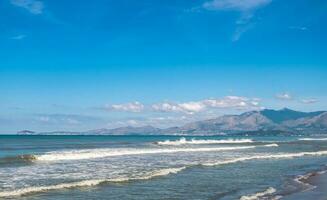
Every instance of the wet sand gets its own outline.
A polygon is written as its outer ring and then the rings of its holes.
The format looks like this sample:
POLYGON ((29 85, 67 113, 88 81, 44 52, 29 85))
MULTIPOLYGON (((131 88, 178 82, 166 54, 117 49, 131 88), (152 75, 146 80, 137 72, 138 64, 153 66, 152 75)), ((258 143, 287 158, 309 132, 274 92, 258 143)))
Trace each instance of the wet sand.
POLYGON ((327 200, 327 174, 326 170, 321 172, 317 172, 313 173, 307 178, 303 178, 301 181, 305 184, 310 184, 312 187, 309 189, 296 193, 290 195, 283 198, 285 200, 327 200))

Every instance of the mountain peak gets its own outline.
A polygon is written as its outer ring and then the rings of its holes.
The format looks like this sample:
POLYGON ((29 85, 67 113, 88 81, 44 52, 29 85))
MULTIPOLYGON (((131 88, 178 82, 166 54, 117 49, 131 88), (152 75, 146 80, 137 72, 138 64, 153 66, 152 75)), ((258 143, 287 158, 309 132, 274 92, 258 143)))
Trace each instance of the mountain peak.
POLYGON ((288 108, 284 108, 280 110, 278 110, 266 109, 259 112, 263 115, 269 119, 276 123, 279 123, 290 120, 295 120, 300 118, 311 117, 317 116, 324 112, 323 111, 313 112, 303 112, 292 110, 288 108))
POLYGON ((297 112, 294 110, 290 109, 286 107, 282 108, 284 109, 280 109, 280 111, 294 111, 297 112))

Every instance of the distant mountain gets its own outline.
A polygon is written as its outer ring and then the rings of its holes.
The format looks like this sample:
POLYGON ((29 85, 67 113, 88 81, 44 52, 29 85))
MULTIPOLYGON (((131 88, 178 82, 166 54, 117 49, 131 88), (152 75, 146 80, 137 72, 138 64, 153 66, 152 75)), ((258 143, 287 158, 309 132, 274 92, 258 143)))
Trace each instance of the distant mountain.
POLYGON ((294 120, 290 120, 282 122, 283 125, 287 127, 293 128, 295 130, 300 132, 315 133, 327 133, 327 112, 322 112, 321 114, 314 116, 299 118, 294 120))
POLYGON ((254 111, 248 112, 238 115, 226 115, 213 119, 190 123, 180 127, 178 131, 182 133, 197 134, 211 134, 224 132, 232 134, 239 133, 264 132, 268 133, 271 132, 277 132, 293 134, 320 133, 327 133, 327 112, 323 111, 313 112, 299 112, 285 108, 281 110, 271 110, 267 109, 259 111, 254 111))
POLYGON ((286 108, 285 108, 281 110, 275 110, 267 109, 260 111, 261 114, 268 118, 275 123, 281 123, 290 120, 296 120, 302 118, 310 117, 314 117, 324 113, 324 111, 312 112, 302 112, 296 111, 286 108))
POLYGON ((46 134, 75 135, 79 134, 90 135, 125 135, 129 134, 136 135, 146 134, 146 135, 169 134, 198 135, 234 134, 254 134, 258 135, 263 134, 267 135, 272 134, 327 134, 327 111, 307 112, 301 112, 285 108, 281 110, 275 110, 267 109, 259 111, 252 111, 243 113, 239 115, 225 115, 213 119, 200 121, 189 123, 179 127, 173 127, 165 129, 161 129, 150 126, 136 127, 129 126, 112 129, 99 129, 82 132, 59 132, 37 133, 29 133, 32 134, 46 134))
POLYGON ((126 126, 128 127, 123 127, 112 129, 100 129, 87 131, 86 133, 98 134, 99 135, 118 135, 135 134, 153 134, 158 133, 162 130, 161 129, 153 127, 154 126, 146 126, 138 127, 126 126))
POLYGON ((261 112, 253 111, 251 112, 247 112, 240 115, 226 115, 213 119, 202 121, 195 122, 187 124, 181 127, 180 128, 180 132, 192 134, 212 134, 224 132, 226 133, 230 133, 249 132, 261 130, 284 130, 280 125, 275 123, 270 119, 260 113, 261 112))
POLYGON ((20 130, 22 131, 18 131, 17 134, 31 134, 36 133, 34 131, 26 130, 20 130))

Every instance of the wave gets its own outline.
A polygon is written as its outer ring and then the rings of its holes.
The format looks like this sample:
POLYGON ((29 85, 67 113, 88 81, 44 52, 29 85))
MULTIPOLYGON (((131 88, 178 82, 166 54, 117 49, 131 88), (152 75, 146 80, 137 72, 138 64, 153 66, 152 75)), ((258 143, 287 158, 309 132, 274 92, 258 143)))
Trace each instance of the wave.
MULTIPOLYGON (((146 180, 151 179, 157 177, 166 176, 170 174, 175 174, 191 166, 182 166, 184 167, 171 168, 156 170, 139 177, 126 177, 107 179, 97 179, 85 180, 69 183, 63 183, 55 185, 46 186, 32 187, 23 188, 11 191, 4 191, 0 192, 0 197, 19 196, 31 193, 45 192, 45 191, 79 187, 88 187, 97 185, 105 183, 116 183, 141 180, 146 180)), ((211 163, 205 163, 200 165, 207 166, 212 166, 219 165, 230 164, 238 162, 259 159, 282 159, 299 157, 306 156, 318 156, 327 155, 327 151, 319 151, 315 152, 308 152, 290 153, 274 155, 263 155, 244 157, 228 160, 211 163)), ((241 197, 241 200, 245 200, 258 199, 261 197, 275 193, 270 187, 266 191, 257 193, 252 195, 244 196, 241 197)), ((297 180, 302 182, 303 180, 312 175, 307 175, 304 177, 297 177, 296 181, 297 180)), ((326 171, 322 171, 318 174, 326 173, 326 171)))
POLYGON ((254 141, 250 139, 235 139, 217 140, 197 140, 195 139, 187 140, 183 137, 178 140, 172 140, 174 141, 168 140, 156 142, 156 144, 161 145, 176 145, 193 144, 234 144, 247 143, 251 143, 254 141))
POLYGON ((314 173, 309 173, 305 175, 300 175, 293 179, 294 181, 304 187, 304 190, 308 190, 316 188, 317 187, 312 185, 308 183, 307 184, 307 180, 311 177, 317 175, 314 173))
POLYGON ((276 189, 272 187, 269 187, 269 188, 262 192, 259 192, 251 195, 243 196, 239 199, 242 200, 257 200, 262 198, 263 197, 274 194, 276 191, 276 189))
POLYGON ((310 172, 304 175, 300 175, 294 178, 293 180, 301 185, 303 185, 305 188, 305 190, 308 190, 316 188, 316 186, 314 186, 308 183, 308 180, 312 178, 313 177, 321 175, 326 173, 327 171, 325 168, 324 170, 318 171, 310 172))
POLYGON ((6 191, 0 192, 0 197, 4 197, 17 196, 25 195, 31 193, 37 193, 52 190, 66 189, 80 187, 88 187, 106 183, 116 183, 141 180, 146 180, 151 179, 157 177, 166 176, 171 174, 175 174, 185 169, 187 167, 180 167, 178 168, 174 168, 162 169, 154 171, 149 173, 144 176, 136 177, 129 177, 131 178, 125 177, 121 178, 105 179, 100 179, 86 180, 75 182, 67 183, 63 183, 55 185, 44 186, 32 187, 23 188, 11 191, 6 191))
POLYGON ((271 144, 264 145, 262 146, 269 147, 278 147, 279 145, 275 143, 271 144))
POLYGON ((255 148, 257 146, 241 146, 237 147, 230 147, 208 148, 185 148, 163 149, 105 149, 83 150, 73 151, 51 152, 46 154, 40 155, 35 156, 37 161, 51 161, 72 160, 76 160, 91 159, 107 157, 120 156, 131 155, 154 154, 166 154, 184 152, 209 152, 222 151, 239 150, 255 148))
POLYGON ((17 163, 23 163, 32 162, 37 159, 36 156, 32 155, 18 155, 16 156, 12 156, 0 158, 0 165, 6 164, 17 163))
POLYGON ((238 158, 222 161, 215 162, 211 163, 204 163, 200 165, 207 166, 214 166, 219 165, 230 164, 245 161, 251 160, 268 159, 283 159, 300 157, 307 156, 318 156, 327 155, 327 151, 318 151, 316 152, 306 152, 294 153, 290 153, 271 155, 261 155, 244 157, 238 158))
POLYGON ((300 138, 297 140, 306 141, 327 141, 327 138, 300 138))

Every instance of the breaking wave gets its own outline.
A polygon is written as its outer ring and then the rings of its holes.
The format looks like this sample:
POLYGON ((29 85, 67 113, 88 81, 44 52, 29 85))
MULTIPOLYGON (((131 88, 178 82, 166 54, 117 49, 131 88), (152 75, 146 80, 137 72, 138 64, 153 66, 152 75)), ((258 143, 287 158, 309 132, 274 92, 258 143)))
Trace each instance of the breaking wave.
POLYGON ((158 145, 176 145, 193 144, 234 144, 247 143, 251 143, 254 141, 250 139, 235 139, 217 140, 197 140, 195 139, 187 140, 183 137, 178 140, 172 140, 174 141, 169 140, 161 141, 157 142, 158 145))
POLYGON ((304 186, 305 190, 308 190, 316 188, 316 186, 309 184, 308 181, 310 178, 321 175, 326 173, 327 171, 325 168, 324 170, 318 171, 310 172, 304 175, 299 175, 293 179, 295 182, 299 183, 299 184, 304 186))
POLYGON ((263 145, 266 147, 278 147, 279 145, 275 143, 271 144, 263 145))
POLYGON ((245 196, 243 196, 239 199, 242 200, 257 200, 263 197, 274 194, 276 191, 276 189, 272 187, 269 187, 269 188, 262 192, 260 192, 253 194, 245 196))
POLYGON ((166 176, 170 174, 175 174, 185 169, 187 167, 180 167, 178 168, 171 168, 158 170, 147 174, 145 176, 135 177, 129 177, 131 178, 126 177, 122 178, 104 179, 85 180, 81 181, 68 183, 61 183, 61 184, 45 186, 31 187, 24 188, 11 191, 6 191, 0 192, 0 197, 18 196, 25 195, 31 193, 46 192, 44 191, 54 190, 65 189, 79 187, 88 187, 97 185, 105 183, 116 183, 141 180, 146 180, 151 179, 157 177, 166 176))
POLYGON ((327 138, 300 138, 297 140, 306 141, 327 141, 327 138))
MULTIPOLYGON (((98 179, 84 180, 75 182, 67 183, 63 183, 55 185, 43 186, 39 186, 23 188, 10 191, 0 191, 0 197, 18 196, 25 195, 30 193, 34 193, 43 192, 51 190, 55 190, 79 187, 86 187, 93 186, 106 183, 116 183, 132 181, 153 179, 151 178, 166 176, 170 174, 175 174, 191 166, 182 166, 184 167, 171 168, 156 170, 141 176, 130 177, 126 177, 107 179, 98 179)), ((305 156, 320 156, 327 155, 327 151, 319 151, 315 152, 306 152, 292 153, 288 153, 273 155, 260 155, 244 157, 210 163, 204 163, 200 165, 207 166, 212 166, 230 164, 243 161, 265 159, 284 159, 300 157, 305 156)), ((265 191, 254 194, 240 197, 240 200, 252 200, 259 199, 263 197, 271 195, 277 191, 273 188, 269 188, 265 191)), ((307 179, 307 175, 306 177, 297 177, 297 180, 302 182, 305 179, 307 179)), ((199 148, 205 151, 211 149, 211 152, 213 149, 217 150, 218 148, 199 148)), ((254 148, 255 146, 249 147, 241 147, 244 148, 254 148)), ((52 157, 50 160, 54 158, 59 158, 57 157, 52 157)), ((37 155, 35 159, 39 159, 37 155)), ((198 149, 192 149, 195 150, 200 150, 198 149)), ((326 171, 320 172, 325 173, 326 171)), ((130 155, 129 153, 125 155, 130 155)), ((188 151, 191 149, 187 149, 188 151)))
POLYGON ((240 146, 238 147, 230 147, 208 148, 185 148, 163 149, 100 149, 86 150, 68 151, 64 151, 50 152, 46 154, 40 155, 35 156, 37 161, 51 161, 72 160, 76 160, 91 159, 107 157, 118 156, 132 155, 153 154, 166 154, 184 152, 204 152, 227 151, 234 150, 251 149, 257 146, 240 146))
POLYGON ((319 151, 315 152, 306 152, 294 153, 290 153, 271 155, 261 155, 253 156, 243 157, 227 160, 209 163, 207 163, 201 164, 204 166, 214 166, 219 165, 230 164, 238 162, 246 161, 250 160, 269 159, 283 159, 300 157, 307 156, 318 156, 327 155, 327 151, 319 151))

